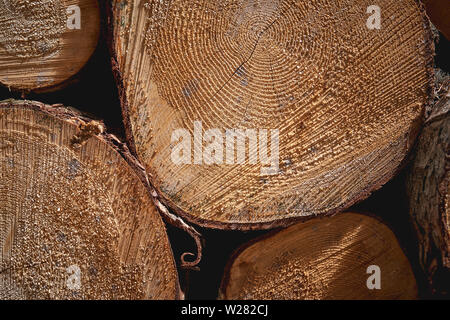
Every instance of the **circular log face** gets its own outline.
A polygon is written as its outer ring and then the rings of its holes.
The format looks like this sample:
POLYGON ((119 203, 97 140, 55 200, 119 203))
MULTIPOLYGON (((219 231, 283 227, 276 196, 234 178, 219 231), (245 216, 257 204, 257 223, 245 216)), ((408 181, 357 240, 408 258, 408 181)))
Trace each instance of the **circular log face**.
POLYGON ((448 18, 450 14, 450 2, 445 0, 423 0, 426 7, 427 13, 433 23, 444 35, 450 41, 450 21, 448 18))
POLYGON ((380 299, 417 299, 417 288, 415 278, 408 261, 391 230, 377 220, 367 216, 351 213, 344 213, 331 218, 316 219, 303 223, 299 223, 272 235, 256 240, 240 249, 234 256, 226 269, 221 289, 221 298, 226 299, 380 299))
POLYGON ((179 1, 163 1, 116 1, 113 9, 115 50, 130 142, 152 176, 153 183, 166 203, 191 221, 212 227, 229 228, 257 228, 277 225, 288 219, 327 213, 342 209, 364 197, 387 181, 399 167, 421 122, 428 97, 432 56, 429 28, 421 7, 413 0, 384 0, 372 7, 373 1, 284 1, 280 0, 210 1, 179 1))
POLYGON ((178 297, 178 278, 164 224, 152 203, 145 186, 121 155, 102 137, 93 137, 78 144, 73 143, 79 136, 76 119, 58 115, 45 106, 32 102, 0 103, 0 299, 172 299, 178 297))
POLYGON ((89 59, 96 47, 99 35, 100 25, 99 7, 96 0, 9 0, 0 2, 0 82, 4 85, 16 89, 29 90, 54 86, 66 80, 80 70, 89 59))

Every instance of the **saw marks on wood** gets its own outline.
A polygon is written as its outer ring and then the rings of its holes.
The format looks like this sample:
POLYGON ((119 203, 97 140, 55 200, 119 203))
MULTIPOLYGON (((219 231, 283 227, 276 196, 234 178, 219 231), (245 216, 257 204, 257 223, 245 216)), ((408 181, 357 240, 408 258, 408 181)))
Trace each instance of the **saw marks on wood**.
POLYGON ((380 29, 368 29, 366 22, 370 15, 366 10, 374 1, 262 1, 135 1, 113 1, 115 51, 123 87, 122 103, 127 120, 128 138, 152 177, 152 181, 166 203, 187 219, 206 226, 224 228, 256 228, 282 224, 285 219, 323 214, 339 210, 364 197, 388 180, 398 168, 410 146, 423 117, 431 75, 429 67, 432 55, 429 39, 430 33, 421 7, 413 0, 379 0, 382 17, 380 29), (238 163, 236 152, 227 159, 226 143, 227 129, 255 130, 256 135, 266 132, 266 149, 262 148, 262 138, 258 138, 258 144, 245 143, 245 162, 238 163), (187 161, 180 164, 171 160, 174 152, 183 140, 188 140, 187 161), (212 143, 216 142, 211 165, 202 156, 196 158, 194 149, 203 149, 203 156, 212 143), (276 161, 275 171, 265 175, 262 154, 276 161), (279 156, 271 158, 274 132, 279 131, 279 156), (201 134, 213 129, 214 137, 195 134, 194 126, 196 122, 202 125, 201 134), (180 129, 188 131, 182 140, 173 133, 180 129), (256 161, 249 160, 251 153, 256 161))
POLYGON ((66 80, 79 71, 89 59, 97 45, 100 27, 100 17, 98 4, 96 0, 6 0, 0 2, 0 82, 7 87, 24 90, 38 89, 56 85, 66 80))
POLYGON ((74 143, 73 137, 80 136, 79 128, 83 128, 83 122, 73 117, 64 116, 51 109, 35 102, 0 102, 0 299, 20 298, 31 299, 170 299, 178 297, 178 280, 171 249, 163 223, 154 206, 145 186, 120 154, 101 136, 92 136, 79 144, 74 143))
POLYGON ((220 293, 222 299, 387 299, 413 299, 417 297, 416 283, 409 262, 399 246, 393 233, 384 225, 377 220, 363 215, 351 213, 345 213, 331 218, 316 219, 303 223, 299 223, 266 237, 254 241, 240 249, 233 257, 226 270, 220 293), (374 271, 366 272, 370 266, 378 266, 380 273, 380 289, 368 289, 367 281, 374 271))

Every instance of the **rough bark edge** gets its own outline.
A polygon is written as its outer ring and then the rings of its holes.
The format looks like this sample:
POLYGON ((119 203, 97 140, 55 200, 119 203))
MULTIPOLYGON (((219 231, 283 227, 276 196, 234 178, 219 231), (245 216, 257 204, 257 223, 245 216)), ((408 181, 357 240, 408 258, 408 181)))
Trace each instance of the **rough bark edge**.
MULTIPOLYGON (((445 219, 446 199, 447 188, 450 183, 450 171, 444 169, 443 175, 437 178, 435 194, 437 198, 437 212, 438 216, 436 220, 431 219, 434 217, 428 217, 427 221, 431 224, 440 224, 439 230, 430 229, 428 233, 423 233, 422 224, 418 223, 416 215, 412 215, 412 209, 411 205, 419 203, 411 198, 415 195, 411 186, 406 186, 406 190, 408 195, 409 217, 414 229, 416 235, 422 235, 418 242, 421 253, 424 248, 422 239, 429 239, 429 246, 426 252, 428 259, 424 260, 420 251, 418 256, 420 268, 425 277, 428 293, 434 298, 445 298, 449 296, 449 292, 446 288, 446 283, 440 284, 441 281, 445 282, 450 274, 450 258, 448 250, 437 246, 432 234, 433 231, 438 231, 446 243, 450 243, 450 230, 448 230, 445 219)), ((450 121, 450 110, 450 75, 436 68, 436 89, 434 93, 434 103, 430 115, 423 126, 423 130, 425 130, 436 122, 443 121, 450 121)), ((412 183, 415 175, 414 169, 414 162, 411 162, 410 171, 407 178, 407 183, 412 183)), ((445 167, 450 168, 450 158, 445 159, 445 167)), ((415 161, 417 156, 415 151, 413 161, 415 161)), ((417 151, 417 144, 413 150, 417 151)))
MULTIPOLYGON (((284 230, 293 225, 292 225, 275 229, 270 231, 263 235, 250 240, 237 248, 232 253, 228 259, 224 269, 222 279, 219 288, 217 299, 222 300, 232 300, 229 298, 225 298, 225 291, 229 283, 230 279, 230 272, 233 265, 236 260, 240 255, 244 251, 248 248, 257 243, 261 241, 266 240, 275 236, 284 230)), ((408 252, 399 240, 391 224, 383 220, 378 216, 371 213, 357 210, 347 211, 346 213, 358 215, 370 218, 380 223, 388 229, 394 236, 400 249, 408 261, 415 281, 417 291, 416 293, 417 299, 420 295, 418 289, 417 275, 411 262, 408 256, 408 252)), ((331 218, 331 216, 319 216, 317 221, 324 219, 331 218)))
POLYGON ((445 117, 450 111, 450 106, 448 106, 448 102, 450 99, 450 75, 440 69, 435 69, 435 81, 436 79, 435 89, 433 93, 433 97, 434 99, 432 109, 429 116, 424 124, 424 128, 434 121, 438 121, 445 117))
POLYGON ((129 115, 129 109, 123 77, 119 67, 116 49, 116 43, 114 37, 114 17, 113 0, 108 0, 101 4, 101 10, 106 12, 106 28, 104 29, 106 41, 111 57, 111 66, 114 79, 118 90, 118 94, 122 111, 122 118, 124 126, 127 143, 132 154, 137 158, 137 154, 134 137, 132 133, 131 123, 129 115))
POLYGON ((32 93, 38 94, 51 93, 61 90, 65 89, 70 86, 79 82, 80 80, 80 75, 83 70, 88 63, 91 58, 95 53, 98 48, 99 43, 99 39, 96 47, 87 62, 74 74, 61 82, 54 84, 50 84, 47 86, 31 89, 27 89, 12 87, 0 82, 0 86, 7 89, 10 93, 19 93, 22 99, 26 99, 26 96, 32 93))
MULTIPOLYGON (((105 29, 105 38, 110 51, 112 72, 117 86, 120 103, 122 111, 122 117, 128 148, 125 144, 123 145, 135 159, 139 159, 137 153, 129 116, 129 110, 127 98, 122 75, 119 68, 117 57, 115 50, 114 30, 113 19, 113 11, 112 0, 108 0, 101 4, 101 10, 106 11, 106 17, 107 25, 105 29)), ((179 217, 171 213, 169 208, 166 206, 151 182, 151 176, 148 175, 144 167, 137 161, 138 164, 137 169, 148 187, 155 204, 164 220, 168 223, 188 233, 195 241, 197 248, 197 252, 196 257, 194 261, 185 261, 186 256, 196 256, 190 252, 183 253, 181 257, 181 267, 189 269, 197 269, 196 266, 200 263, 202 255, 202 236, 199 232, 189 225, 179 217)))
MULTIPOLYGON (((286 227, 298 222, 306 221, 318 216, 325 217, 334 215, 347 209, 353 205, 367 198, 398 174, 406 165, 408 161, 408 156, 425 120, 426 120, 431 112, 431 108, 433 104, 433 93, 435 92, 434 69, 435 42, 436 36, 432 29, 432 24, 426 12, 425 6, 421 0, 415 0, 422 18, 425 48, 425 63, 428 76, 427 94, 429 98, 423 105, 424 112, 419 122, 411 125, 410 131, 406 140, 406 147, 404 151, 404 159, 396 169, 377 180, 369 186, 364 189, 356 196, 334 209, 307 216, 287 218, 264 222, 246 223, 228 223, 199 218, 179 208, 174 202, 167 198, 155 184, 151 175, 149 175, 149 182, 151 186, 156 192, 161 202, 178 216, 187 221, 200 227, 223 230, 239 230, 243 231, 272 229, 280 227, 286 227)), ((135 145, 135 142, 132 131, 127 98, 122 74, 119 67, 118 62, 114 36, 114 15, 113 0, 106 1, 106 8, 108 25, 107 30, 107 42, 110 50, 113 72, 117 87, 118 87, 127 142, 133 155, 139 160, 135 145)))
MULTIPOLYGON (((0 110, 13 107, 31 110, 40 112, 56 118, 62 121, 69 122, 76 125, 89 123, 92 119, 73 109, 69 109, 61 104, 47 105, 38 101, 22 100, 9 99, 0 101, 0 110)), ((144 188, 148 191, 147 181, 145 176, 140 172, 142 167, 134 156, 129 151, 125 144, 122 143, 118 138, 111 134, 106 133, 103 123, 99 123, 103 129, 99 134, 92 136, 104 143, 120 154, 120 155, 130 167, 131 171, 135 173, 138 179, 144 184, 144 188)), ((184 299, 184 294, 181 289, 179 281, 179 277, 173 251, 167 232, 165 225, 163 225, 167 238, 173 263, 175 268, 176 278, 175 291, 174 295, 176 300, 180 300, 184 299)), ((148 192, 150 198, 155 205, 158 213, 159 209, 156 205, 155 200, 150 192, 148 192)))

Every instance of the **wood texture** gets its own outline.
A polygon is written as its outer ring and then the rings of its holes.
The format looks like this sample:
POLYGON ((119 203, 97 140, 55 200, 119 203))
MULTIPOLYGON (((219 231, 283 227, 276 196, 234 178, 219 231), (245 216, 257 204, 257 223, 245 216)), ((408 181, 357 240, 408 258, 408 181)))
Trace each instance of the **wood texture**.
POLYGON ((364 215, 352 213, 343 213, 330 218, 314 219, 304 223, 299 223, 265 237, 255 240, 239 249, 231 259, 225 273, 221 288, 220 299, 341 299, 417 299, 416 282, 408 260, 402 251, 393 233, 386 226, 375 219, 364 215), (367 279, 371 276, 367 272, 367 268, 373 264, 380 268, 381 289, 368 290, 367 279))
POLYGON ((292 220, 339 211, 366 197, 393 176, 410 148, 424 117, 431 86, 432 45, 430 28, 422 6, 414 0, 387 0, 379 2, 382 14, 381 29, 371 31, 367 26, 367 9, 373 1, 280 1, 251 0, 235 1, 113 1, 112 16, 114 67, 121 94, 122 104, 130 145, 150 174, 152 182, 165 204, 190 221, 208 227, 234 229, 258 229, 283 225, 292 220), (199 142, 205 148, 214 141, 194 136, 194 121, 202 121, 203 131, 217 128, 224 136, 228 128, 259 130, 279 130, 279 166, 275 174, 262 174, 261 139, 258 148, 247 142, 245 162, 239 165, 235 156, 229 158, 235 164, 226 164, 224 139, 221 162, 194 164, 196 155, 188 154, 191 164, 176 164, 170 158, 177 143, 172 136, 175 130, 186 129, 190 132, 192 146, 199 142), (250 162, 249 153, 257 156, 256 164, 250 162))
POLYGON ((173 299, 179 297, 178 277, 171 249, 164 225, 141 178, 133 169, 137 162, 113 138, 103 133, 103 127, 96 121, 91 122, 60 107, 50 107, 36 102, 7 100, 0 103, 0 299, 173 299), (77 267, 80 272, 78 286, 74 286, 73 277, 77 267))
POLYGON ((419 256, 421 265, 427 275, 432 293, 450 295, 449 287, 450 283, 450 111, 450 76, 440 85, 443 94, 436 104, 431 116, 419 138, 414 160, 412 164, 407 183, 410 202, 410 214, 415 224, 419 242, 419 256))
POLYGON ((98 3, 94 0, 6 0, 0 2, 0 83, 12 89, 25 90, 41 89, 56 86, 68 79, 79 71, 86 63, 96 48, 100 29, 100 15, 98 3), (79 20, 75 18, 76 10, 75 6, 80 9, 79 20))

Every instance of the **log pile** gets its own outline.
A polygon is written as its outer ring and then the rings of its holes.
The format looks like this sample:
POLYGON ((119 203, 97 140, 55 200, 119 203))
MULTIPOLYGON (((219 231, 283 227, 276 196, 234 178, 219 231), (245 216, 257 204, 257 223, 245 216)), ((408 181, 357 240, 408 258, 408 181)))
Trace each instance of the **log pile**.
POLYGON ((237 299, 413 299, 448 296, 450 288, 449 155, 450 78, 434 66, 436 28, 447 35, 446 1, 384 0, 376 4, 369 1, 283 0, 142 0, 35 0, 0 0, 0 216, 0 299, 189 299, 189 290, 200 285, 193 274, 216 288, 202 298, 237 299), (360 213, 354 208, 401 172, 407 177, 401 186, 408 190, 409 209, 403 209, 397 228, 415 227, 417 244, 406 242, 402 234, 376 213, 360 213), (70 96, 65 105, 49 103, 48 91, 63 95, 84 66, 83 75, 96 73, 88 68, 102 56, 92 55, 97 46, 111 54, 105 84, 115 81, 100 107, 79 89, 76 101, 83 101, 82 109, 99 116, 98 120, 72 108, 70 96), (102 120, 113 118, 124 128, 106 128, 102 120), (185 238, 192 238, 197 250, 194 254, 185 238), (217 269, 205 271, 213 258, 217 269), (122 113, 107 107, 115 103, 122 113))

